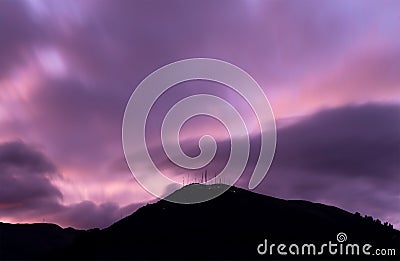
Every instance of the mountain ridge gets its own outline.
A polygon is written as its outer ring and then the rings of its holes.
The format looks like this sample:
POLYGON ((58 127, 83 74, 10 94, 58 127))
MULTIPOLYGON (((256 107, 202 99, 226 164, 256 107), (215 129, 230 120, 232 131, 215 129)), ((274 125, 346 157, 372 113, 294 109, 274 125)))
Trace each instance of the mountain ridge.
MULTIPOLYGON (((49 251, 35 252, 28 258, 73 259, 183 259, 221 259, 258 259, 266 257, 257 253, 257 246, 266 239, 278 243, 296 243, 313 242, 317 244, 329 241, 336 241, 337 233, 346 233, 350 243, 369 242, 376 247, 394 248, 400 253, 400 231, 388 227, 336 207, 302 200, 286 200, 259 194, 235 187, 230 187, 226 192, 213 200, 196 204, 180 204, 172 203, 164 199, 142 207, 132 214, 103 229, 94 229, 86 231, 68 229, 63 233, 53 227, 64 240, 58 244, 53 243, 54 248, 49 251)), ((218 184, 211 185, 191 184, 176 191, 166 198, 192 197, 199 193, 216 193, 228 185, 218 184)), ((22 259, 8 252, 4 257, 4 249, 1 245, 0 258, 13 259, 22 259)), ((4 229, 0 223, 0 239, 4 237, 4 229)), ((341 257, 326 255, 325 258, 336 259, 341 257)), ((272 254, 273 258, 291 258, 272 254)), ((300 257, 295 255, 294 259, 310 258, 310 256, 300 257)))

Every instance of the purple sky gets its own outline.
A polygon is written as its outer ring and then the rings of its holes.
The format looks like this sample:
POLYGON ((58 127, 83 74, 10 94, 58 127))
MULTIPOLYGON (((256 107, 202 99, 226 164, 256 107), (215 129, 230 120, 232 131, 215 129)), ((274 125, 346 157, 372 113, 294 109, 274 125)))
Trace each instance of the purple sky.
MULTIPOLYGON (((130 172, 123 157, 121 130, 124 109, 133 90, 147 75, 159 67, 184 58, 208 57, 226 60, 246 70, 261 86, 269 99, 278 124, 278 136, 275 160, 266 178, 256 190, 261 193, 288 199, 303 199, 335 205, 353 212, 357 211, 391 223, 400 229, 400 1, 264 1, 260 0, 222 1, 43 1, 36 0, 17 1, 2 0, 0 7, 0 222, 50 222, 78 228, 105 227, 154 198, 139 186, 130 172)), ((221 85, 204 82, 192 82, 176 86, 161 97, 151 115, 155 128, 172 104, 182 98, 195 93, 209 93, 218 95, 236 106, 250 126, 255 116, 238 96, 221 85)), ((228 151, 226 131, 217 121, 207 118, 199 118, 187 123, 182 131, 183 149, 190 154, 196 155, 197 138, 206 133, 217 135, 220 146, 216 157, 207 169, 218 172, 226 161, 228 151)), ((178 176, 183 172, 166 161, 159 143, 159 129, 153 128, 147 133, 153 157, 170 176, 178 176)), ((251 157, 245 175, 237 184, 245 188, 257 153, 258 135, 253 132, 251 157)))

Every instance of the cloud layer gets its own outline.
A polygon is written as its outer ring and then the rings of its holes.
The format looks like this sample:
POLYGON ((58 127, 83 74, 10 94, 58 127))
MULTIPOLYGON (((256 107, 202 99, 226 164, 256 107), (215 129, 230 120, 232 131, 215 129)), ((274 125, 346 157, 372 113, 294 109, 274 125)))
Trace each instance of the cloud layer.
MULTIPOLYGON (((400 101, 400 41, 397 33, 400 29, 399 1, 309 1, 305 2, 246 0, 232 2, 228 1, 99 1, 70 2, 66 1, 4 1, 0 1, 0 152, 0 220, 19 222, 50 220, 67 226, 87 227, 104 226, 141 204, 154 199, 137 184, 123 160, 121 141, 121 126, 125 106, 133 90, 147 75, 159 67, 180 59, 195 57, 211 57, 226 60, 244 69, 259 82, 269 99, 279 125, 277 154, 270 173, 258 191, 280 196, 325 201, 354 211, 359 206, 367 212, 398 224, 398 169, 398 105, 400 101)), ((249 125, 253 124, 254 114, 238 95, 218 85, 193 83, 179 86, 162 96, 151 113, 148 136, 155 159, 171 177, 185 170, 171 167, 159 145, 159 125, 168 108, 177 100, 196 93, 217 94, 237 107, 249 125)), ((198 119, 184 126, 182 141, 184 150, 193 155, 198 154, 197 137, 207 133, 217 135, 221 146, 215 160, 209 168, 220 169, 226 161, 226 132, 220 124, 208 119, 198 119)), ((252 140, 251 163, 257 158, 257 135, 252 140)))
POLYGON ((98 227, 102 228, 131 213, 138 208, 139 204, 132 204, 122 207, 115 203, 109 202, 98 205, 90 201, 86 200, 76 204, 64 205, 62 201, 63 196, 59 188, 52 183, 53 179, 61 178, 56 167, 43 153, 21 141, 14 141, 0 144, 0 181, 1 185, 0 198, 0 218, 15 222, 40 221, 55 222, 64 226, 72 226, 78 228, 89 228, 98 227))
POLYGON ((306 199, 335 205, 353 212, 357 211, 388 221, 399 226, 400 218, 400 208, 398 203, 400 195, 400 177, 398 173, 400 166, 400 105, 367 104, 356 106, 347 106, 319 112, 285 128, 279 129, 277 152, 270 172, 258 191, 286 198, 306 199))

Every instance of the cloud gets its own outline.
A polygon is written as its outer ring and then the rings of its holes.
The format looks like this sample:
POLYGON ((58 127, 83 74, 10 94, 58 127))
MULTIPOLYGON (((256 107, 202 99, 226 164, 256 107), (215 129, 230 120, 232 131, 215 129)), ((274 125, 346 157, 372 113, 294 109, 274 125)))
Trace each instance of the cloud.
POLYGON ((28 15, 21 2, 15 1, 2 1, 0 5, 0 35, 2 36, 2 40, 0 44, 0 55, 2 58, 0 62, 0 79, 7 75, 11 67, 21 62, 23 55, 23 51, 24 47, 32 43, 34 33, 31 29, 30 20, 28 15))
POLYGON ((118 204, 111 202, 100 204, 96 204, 90 201, 83 201, 76 204, 72 204, 64 207, 61 211, 50 217, 49 216, 49 221, 53 221, 62 226, 71 226, 78 229, 101 228, 107 227, 111 225, 118 220, 126 216, 131 214, 139 208, 143 204, 130 204, 124 207, 120 207, 118 204))
POLYGON ((279 131, 279 155, 284 155, 282 159, 278 156, 276 161, 287 169, 292 169, 330 173, 337 175, 366 176, 373 178, 382 178, 377 174, 385 175, 389 178, 397 177, 397 171, 400 167, 398 156, 400 152, 400 107, 396 105, 387 105, 367 104, 356 106, 347 106, 319 112, 290 127, 284 128, 279 131))
MULTIPOLYGON (((287 125, 282 125, 277 131, 277 146, 275 156, 271 168, 262 183, 254 190, 260 193, 288 199, 302 199, 334 205, 352 212, 360 212, 393 223, 396 227, 400 227, 400 209, 399 205, 400 193, 399 185, 400 181, 399 171, 400 167, 400 105, 393 103, 369 103, 357 105, 352 104, 330 109, 322 110, 310 115, 299 118, 287 125)), ((198 171, 188 171, 184 172, 167 160, 158 161, 160 168, 176 177, 179 183, 184 175, 186 182, 188 172, 193 182, 197 174, 197 181, 206 168, 210 177, 214 177, 214 173, 219 173, 226 164, 230 146, 229 140, 218 140, 218 153, 209 165, 198 171)), ((247 166, 243 175, 236 185, 246 188, 257 160, 260 143, 259 136, 253 135, 250 140, 252 148, 247 166)), ((181 143, 182 147, 189 148, 185 151, 193 156, 198 154, 197 140, 186 140, 181 143)), ((163 151, 159 148, 153 151, 163 151)), ((157 159, 164 159, 161 155, 157 159)))
POLYGON ((121 125, 124 108, 124 102, 121 101, 120 96, 106 89, 99 89, 91 88, 75 80, 67 78, 67 79, 45 81, 41 87, 32 94, 31 110, 29 112, 31 120, 42 130, 36 132, 36 137, 40 140, 46 140, 52 144, 50 147, 52 155, 59 161, 66 165, 82 166, 85 167, 98 164, 103 160, 122 150, 115 142, 121 135, 121 125))
POLYGON ((400 168, 400 106, 396 104, 365 104, 363 105, 350 105, 318 112, 301 120, 296 123, 278 130, 278 143, 274 161, 267 177, 256 191, 285 198, 293 198, 306 199, 331 204, 352 211, 357 211, 387 220, 400 226, 400 208, 398 203, 400 196, 400 177, 398 172, 400 168))
POLYGON ((56 167, 45 155, 35 148, 21 141, 11 141, 0 144, 0 182, 1 186, 0 195, 0 218, 17 222, 41 222, 44 220, 47 222, 53 222, 63 226, 72 226, 76 228, 84 229, 97 227, 102 228, 110 225, 117 220, 130 214, 139 207, 141 203, 130 204, 121 208, 117 203, 109 202, 98 204, 88 200, 73 204, 65 205, 62 202, 63 196, 61 192, 51 181, 55 178, 61 178, 56 167))
POLYGON ((52 185, 51 178, 57 175, 57 169, 49 159, 37 150, 20 141, 14 141, 0 144, 0 182, 1 186, 0 195, 0 213, 18 208, 22 208, 26 210, 34 210, 39 207, 42 209, 49 205, 54 205, 60 199, 62 199, 62 195, 59 189, 52 185))
MULTIPOLYGON (((124 108, 134 88, 150 73, 161 66, 180 59, 195 57, 212 57, 232 62, 249 72, 263 86, 277 117, 297 116, 317 111, 324 107, 337 108, 299 120, 279 130, 277 157, 267 178, 266 191, 286 197, 305 197, 311 199, 331 200, 337 197, 339 204, 350 189, 351 180, 362 185, 353 193, 371 194, 370 201, 384 200, 388 193, 398 194, 393 184, 386 192, 386 177, 396 181, 395 143, 387 140, 396 136, 393 132, 394 121, 385 117, 394 112, 384 111, 385 106, 369 107, 377 124, 367 124, 366 107, 339 107, 349 103, 376 101, 398 100, 399 43, 396 37, 400 27, 398 16, 398 1, 387 1, 384 5, 377 1, 338 1, 332 2, 308 1, 304 3, 289 1, 200 1, 178 1, 165 2, 153 1, 118 1, 84 2, 0 1, 0 86, 0 142, 21 138, 30 143, 41 144, 46 155, 50 155, 56 170, 47 169, 38 163, 10 164, 22 180, 13 182, 9 166, 4 172, 4 184, 12 184, 0 192, 0 198, 9 200, 7 213, 11 213, 10 205, 28 201, 26 190, 36 197, 26 206, 41 208, 39 218, 48 210, 64 211, 66 206, 59 202, 73 203, 68 210, 70 217, 81 218, 72 210, 87 207, 88 211, 107 214, 100 205, 114 200, 120 204, 127 204, 134 197, 145 194, 134 181, 125 164, 120 161, 123 156, 121 145, 121 125, 124 108), (51 185, 59 171, 66 180, 51 185), (346 193, 338 193, 337 187, 342 187, 346 193), (356 110, 365 116, 353 114, 356 110), (80 206, 79 200, 88 200, 80 206), (48 203, 42 204, 45 197, 48 203)), ((193 93, 187 88, 167 94, 160 99, 162 111, 178 99, 193 93)), ((238 97, 210 86, 199 86, 198 91, 221 95, 235 105, 240 103, 238 97)), ((228 143, 221 142, 217 162, 212 166, 217 172, 226 161, 228 143)), ((202 121, 188 129, 187 133, 196 135, 211 126, 202 121)), ((171 165, 156 147, 152 152, 165 170, 171 165)), ((189 140, 183 144, 184 150, 192 154, 197 154, 196 141, 189 140)), ((148 138, 155 144, 159 143, 158 128, 153 128, 148 138)), ((250 166, 257 158, 257 149, 251 150, 250 166)), ((260 144, 254 136, 251 144, 255 149, 260 144)), ((245 121, 251 119, 250 113, 244 110, 245 121)), ((171 176, 185 170, 173 169, 171 176)), ((390 206, 381 203, 382 208, 390 206)))

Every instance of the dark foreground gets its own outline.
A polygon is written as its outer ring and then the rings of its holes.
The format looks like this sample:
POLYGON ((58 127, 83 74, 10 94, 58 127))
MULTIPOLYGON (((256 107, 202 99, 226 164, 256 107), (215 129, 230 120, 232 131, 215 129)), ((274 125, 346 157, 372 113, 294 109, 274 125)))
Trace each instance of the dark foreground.
MULTIPOLYGON (((304 201, 284 200, 254 193, 233 187, 221 196, 205 203, 189 205, 175 204, 163 200, 141 208, 131 215, 102 230, 79 231, 70 228, 66 229, 50 224, 15 225, 0 223, 0 260, 21 259, 138 259, 289 259, 336 259, 347 260, 356 258, 375 260, 389 259, 400 260, 400 232, 371 218, 362 217, 331 206, 304 201), (316 253, 320 252, 321 245, 330 243, 335 245, 331 251, 337 250, 337 254, 331 256, 327 245, 321 255, 312 255, 312 246, 306 246, 302 254, 302 243, 316 245, 316 253), (374 251, 379 248, 396 250, 396 256, 376 256, 374 251), (348 244, 359 244, 359 255, 344 255, 348 244), (258 254, 257 247, 267 239, 268 251, 263 255, 258 254), (289 248, 291 244, 299 245, 299 255, 290 255, 289 248), (348 239, 339 244, 336 236, 341 232, 345 233, 348 239), (288 255, 280 255, 276 249, 279 244, 287 245, 283 250, 288 255), (370 243, 369 256, 362 253, 362 246, 370 243), (342 246, 342 255, 339 254, 342 246)), ((206 185, 192 184, 174 192, 173 197, 185 197, 192 193, 209 193, 221 189, 223 185, 206 185)), ((349 246, 347 251, 351 254, 353 246, 349 246)), ((258 249, 262 252, 266 249, 262 246, 258 249)), ((296 252, 296 247, 291 247, 292 252, 296 252)))

